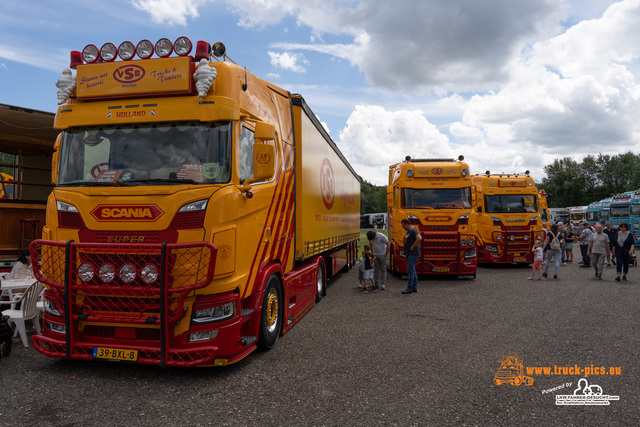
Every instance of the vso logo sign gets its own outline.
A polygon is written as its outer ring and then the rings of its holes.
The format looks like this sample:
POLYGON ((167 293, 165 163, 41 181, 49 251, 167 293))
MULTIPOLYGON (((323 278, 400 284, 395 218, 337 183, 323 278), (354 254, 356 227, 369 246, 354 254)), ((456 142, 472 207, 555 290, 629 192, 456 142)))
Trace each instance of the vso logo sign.
POLYGON ((324 205, 329 211, 332 207, 334 202, 335 194, 335 183, 333 171, 329 159, 325 158, 322 162, 320 170, 320 180, 321 192, 324 205))
POLYGON ((129 65, 122 66, 116 69, 113 74, 114 79, 119 82, 124 83, 131 83, 136 82, 143 78, 145 74, 144 68, 138 65, 128 64, 129 65))

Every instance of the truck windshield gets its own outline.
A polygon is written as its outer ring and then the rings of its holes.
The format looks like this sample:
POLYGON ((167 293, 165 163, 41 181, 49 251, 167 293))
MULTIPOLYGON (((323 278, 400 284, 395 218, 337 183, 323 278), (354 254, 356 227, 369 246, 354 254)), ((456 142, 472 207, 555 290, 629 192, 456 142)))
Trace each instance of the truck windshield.
POLYGON ((630 216, 630 212, 629 205, 622 205, 618 206, 611 206, 610 209, 610 217, 616 218, 619 217, 628 217, 630 216))
POLYGON ((73 128, 64 132, 60 151, 59 185, 83 185, 90 186, 111 185, 163 185, 179 183, 200 184, 229 183, 231 175, 231 122, 221 122, 205 124, 197 122, 180 122, 178 123, 163 123, 73 128))
POLYGON ((471 193, 470 188, 450 189, 421 189, 403 188, 403 198, 402 208, 431 208, 435 209, 456 208, 471 208, 471 193))
POLYGON ((538 211, 536 197, 535 195, 495 195, 491 196, 486 196, 486 213, 537 213, 538 211))

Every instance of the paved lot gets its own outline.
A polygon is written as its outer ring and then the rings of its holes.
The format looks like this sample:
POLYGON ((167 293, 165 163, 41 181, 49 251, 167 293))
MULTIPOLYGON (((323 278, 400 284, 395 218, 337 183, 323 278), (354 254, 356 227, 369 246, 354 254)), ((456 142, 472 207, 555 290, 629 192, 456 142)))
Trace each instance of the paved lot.
POLYGON ((583 269, 574 264, 561 267, 559 280, 528 281, 529 268, 481 267, 476 280, 420 279, 418 294, 401 295, 406 281, 389 277, 388 290, 372 294, 358 294, 355 269, 333 280, 326 297, 268 353, 255 353, 238 364, 223 368, 167 369, 119 363, 68 362, 47 358, 31 348, 25 350, 16 339, 13 354, 0 362, 0 425, 128 426, 189 425, 357 425, 640 425, 640 269, 632 267, 629 282, 613 282, 614 269, 606 269, 604 281, 595 281, 592 269, 583 269), (607 406, 556 406, 556 395, 572 395, 583 375, 533 375, 533 385, 493 384, 502 357, 516 351, 526 367, 559 366, 620 367, 621 375, 588 375, 587 382, 601 386, 602 394, 620 396, 607 406))

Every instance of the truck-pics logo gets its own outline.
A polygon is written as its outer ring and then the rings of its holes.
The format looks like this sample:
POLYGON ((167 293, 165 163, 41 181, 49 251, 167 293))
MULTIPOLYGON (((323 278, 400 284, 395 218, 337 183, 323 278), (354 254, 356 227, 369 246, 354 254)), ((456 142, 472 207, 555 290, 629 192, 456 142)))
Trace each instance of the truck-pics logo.
POLYGON ((142 79, 145 75, 145 71, 143 67, 137 65, 130 64, 123 66, 116 69, 113 73, 113 78, 117 81, 121 83, 131 83, 136 82, 142 79))
POLYGON ((320 183, 323 202, 326 208, 329 210, 332 208, 334 202, 335 194, 335 186, 333 170, 331 165, 329 159, 325 158, 322 162, 320 170, 320 183))
POLYGON ((523 359, 517 356, 517 354, 512 352, 502 358, 501 364, 494 377, 494 382, 496 385, 500 385, 504 383, 508 383, 514 386, 519 386, 524 383, 528 386, 532 385, 534 381, 534 378, 524 375, 523 359))
POLYGON ((91 215, 98 221, 111 221, 116 222, 133 221, 154 222, 165 213, 157 205, 153 204, 154 205, 98 205, 95 209, 91 211, 91 215))

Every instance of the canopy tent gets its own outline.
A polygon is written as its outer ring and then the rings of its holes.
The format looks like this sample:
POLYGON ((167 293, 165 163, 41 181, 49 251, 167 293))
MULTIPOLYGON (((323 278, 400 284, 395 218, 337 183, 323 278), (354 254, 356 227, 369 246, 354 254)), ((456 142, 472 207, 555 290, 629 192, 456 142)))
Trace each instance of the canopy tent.
POLYGON ((0 104, 0 152, 18 155, 20 150, 22 150, 22 155, 31 155, 50 154, 54 152, 53 147, 56 137, 59 132, 53 128, 54 118, 55 114, 47 112, 20 107, 4 104, 0 104))

